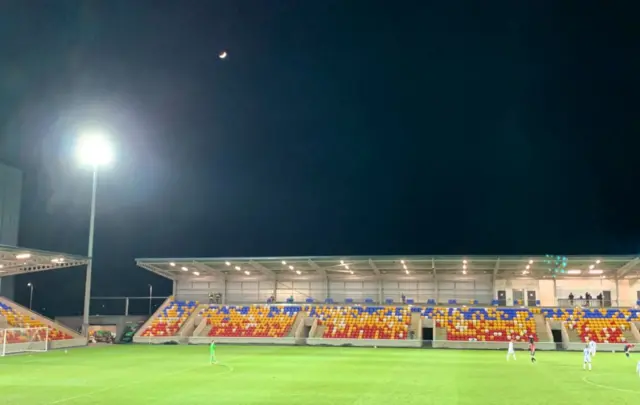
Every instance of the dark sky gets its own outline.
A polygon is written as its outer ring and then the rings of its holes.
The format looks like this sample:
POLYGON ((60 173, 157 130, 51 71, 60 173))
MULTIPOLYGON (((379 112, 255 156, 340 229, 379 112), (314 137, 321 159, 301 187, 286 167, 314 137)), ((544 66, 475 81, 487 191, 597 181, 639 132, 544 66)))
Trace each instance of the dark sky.
MULTIPOLYGON (((94 295, 146 295, 149 282, 165 295, 171 286, 133 265, 134 257, 346 254, 633 253, 640 249, 639 58, 638 2, 478 1, 132 1, 1 0, 0 6, 0 158, 25 170, 25 184, 20 242, 23 246, 85 254, 88 228, 90 173, 76 164, 71 151, 74 138, 83 127, 99 125, 109 129, 117 143, 117 162, 100 178, 95 247, 94 295), (226 48, 230 56, 222 62, 217 55, 226 48)), ((36 307, 53 307, 59 314, 81 310, 84 271, 77 269, 28 276, 29 280, 62 293, 38 290, 36 307)), ((26 300, 26 277, 18 280, 19 299, 26 300)))

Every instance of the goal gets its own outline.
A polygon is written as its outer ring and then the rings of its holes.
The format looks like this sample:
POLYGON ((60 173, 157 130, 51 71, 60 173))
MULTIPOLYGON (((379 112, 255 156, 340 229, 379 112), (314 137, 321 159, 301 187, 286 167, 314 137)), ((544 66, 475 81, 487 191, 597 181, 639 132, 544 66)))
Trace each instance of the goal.
POLYGON ((38 327, 34 328, 14 328, 0 329, 0 356, 28 352, 45 352, 48 350, 49 336, 49 329, 46 327, 38 327))

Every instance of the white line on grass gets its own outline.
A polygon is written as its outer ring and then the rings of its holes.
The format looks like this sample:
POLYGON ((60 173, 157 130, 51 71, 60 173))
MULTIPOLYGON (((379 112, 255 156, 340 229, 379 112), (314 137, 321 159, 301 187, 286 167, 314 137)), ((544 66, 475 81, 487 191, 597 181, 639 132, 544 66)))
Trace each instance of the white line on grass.
POLYGON ((589 380, 588 377, 589 376, 585 376, 581 379, 586 383, 600 388, 602 388, 623 392, 638 394, 640 393, 640 391, 635 390, 625 389, 614 387, 606 385, 598 384, 589 380))

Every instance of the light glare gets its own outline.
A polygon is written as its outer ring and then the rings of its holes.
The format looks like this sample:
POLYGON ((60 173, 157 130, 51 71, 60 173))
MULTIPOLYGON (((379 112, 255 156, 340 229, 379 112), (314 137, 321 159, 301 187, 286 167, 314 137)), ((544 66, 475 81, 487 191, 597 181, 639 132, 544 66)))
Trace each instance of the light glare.
POLYGON ((76 152, 78 159, 83 163, 95 167, 107 165, 113 160, 113 150, 111 145, 106 136, 101 133, 96 131, 83 134, 78 141, 76 152))

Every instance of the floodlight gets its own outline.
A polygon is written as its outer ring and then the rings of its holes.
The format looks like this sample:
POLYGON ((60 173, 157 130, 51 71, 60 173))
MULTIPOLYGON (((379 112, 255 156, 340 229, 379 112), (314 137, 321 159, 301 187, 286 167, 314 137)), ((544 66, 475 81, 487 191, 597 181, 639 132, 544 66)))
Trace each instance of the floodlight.
POLYGON ((181 270, 186 271, 188 271, 188 268, 183 266, 182 268, 181 266, 181 270))
POLYGON ((200 276, 200 273, 196 271, 195 271, 192 273, 196 276, 200 276))
POLYGON ((173 267, 175 267, 176 264, 174 262, 170 262, 170 266, 173 267))
POLYGON ((251 274, 250 271, 246 270, 248 271, 244 271, 244 272, 247 276, 251 274))
POLYGON ((230 266, 232 264, 228 261, 226 261, 225 264, 226 266, 230 266))
POLYGON ((93 131, 83 134, 79 139, 76 148, 76 154, 81 163, 95 167, 107 165, 113 160, 113 151, 112 146, 108 138, 104 133, 97 131, 93 131))

